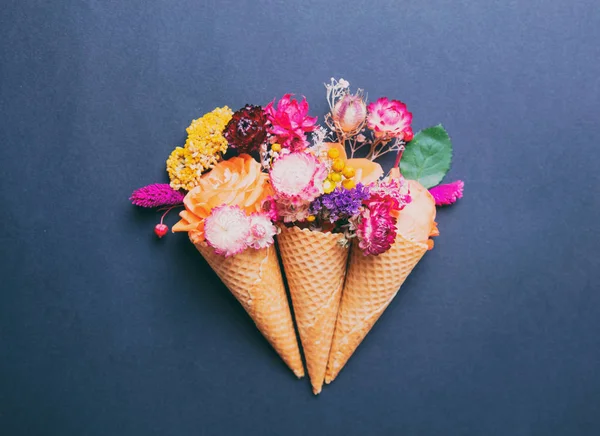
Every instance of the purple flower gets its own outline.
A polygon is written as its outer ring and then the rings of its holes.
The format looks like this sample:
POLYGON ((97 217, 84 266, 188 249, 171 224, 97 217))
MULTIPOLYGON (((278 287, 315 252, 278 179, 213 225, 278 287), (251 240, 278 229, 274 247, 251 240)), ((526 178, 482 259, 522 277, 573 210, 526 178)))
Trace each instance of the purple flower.
POLYGON ((171 188, 169 184, 152 184, 138 189, 133 192, 130 199, 133 205, 149 208, 176 205, 182 203, 184 198, 184 194, 171 188))
POLYGON ((369 199, 369 188, 360 183, 353 188, 349 190, 341 188, 336 188, 333 192, 323 195, 312 202, 310 208, 310 213, 315 216, 320 212, 333 223, 339 220, 347 219, 358 214, 363 200, 369 199))
POLYGON ((314 200, 311 203, 309 207, 309 214, 312 215, 318 215, 323 207, 323 205, 321 199, 323 197, 319 197, 314 200))

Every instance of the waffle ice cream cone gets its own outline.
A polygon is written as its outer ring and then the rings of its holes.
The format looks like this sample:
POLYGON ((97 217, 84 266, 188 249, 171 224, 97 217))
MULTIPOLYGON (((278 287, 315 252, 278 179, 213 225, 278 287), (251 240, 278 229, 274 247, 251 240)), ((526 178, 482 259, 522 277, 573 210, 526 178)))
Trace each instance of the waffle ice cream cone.
POLYGON ((364 338, 396 295, 401 285, 428 249, 428 245, 404 237, 398 234, 394 243, 389 250, 377 256, 364 256, 355 239, 352 246, 348 268, 325 378, 326 383, 333 381, 364 338))
POLYGON ((303 348, 307 366, 314 394, 320 393, 323 384, 345 276, 349 249, 338 244, 341 235, 308 230, 295 227, 283 227, 277 239, 292 299, 295 316, 303 348))
POLYGON ((298 378, 304 377, 304 370, 301 359, 296 335, 276 253, 274 245, 258 250, 249 248, 239 254, 227 258, 215 253, 213 249, 204 242, 196 242, 195 246, 231 292, 242 305, 253 320, 259 330, 298 378))

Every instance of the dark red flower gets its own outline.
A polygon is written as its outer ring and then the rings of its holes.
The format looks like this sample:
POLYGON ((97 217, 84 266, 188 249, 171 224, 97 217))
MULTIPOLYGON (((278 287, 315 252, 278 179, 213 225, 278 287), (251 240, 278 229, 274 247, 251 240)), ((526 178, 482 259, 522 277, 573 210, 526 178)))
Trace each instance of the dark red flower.
POLYGON ((249 153, 253 151, 258 151, 261 145, 265 142, 267 133, 266 129, 267 117, 261 106, 247 105, 234 113, 231 119, 224 129, 223 134, 231 147, 235 148, 241 153, 249 153))

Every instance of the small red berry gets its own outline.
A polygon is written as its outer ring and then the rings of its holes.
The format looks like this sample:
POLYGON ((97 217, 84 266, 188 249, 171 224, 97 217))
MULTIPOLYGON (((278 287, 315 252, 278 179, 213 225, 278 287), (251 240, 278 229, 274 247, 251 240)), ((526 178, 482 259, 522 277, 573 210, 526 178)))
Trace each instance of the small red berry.
POLYGON ((157 223, 154 229, 155 234, 160 238, 161 238, 167 234, 168 230, 169 230, 167 225, 160 223, 158 225, 157 223))

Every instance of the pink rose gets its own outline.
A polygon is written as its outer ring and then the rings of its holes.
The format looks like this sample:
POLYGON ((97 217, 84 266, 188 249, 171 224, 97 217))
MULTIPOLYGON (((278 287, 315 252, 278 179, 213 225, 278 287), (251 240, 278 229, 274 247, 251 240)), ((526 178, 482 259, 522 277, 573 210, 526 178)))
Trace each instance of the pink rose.
POLYGON ((406 105, 400 101, 396 100, 390 100, 383 97, 374 102, 369 104, 367 108, 368 110, 367 122, 368 128, 372 130, 376 138, 387 140, 394 138, 400 138, 407 142, 414 137, 411 125, 412 119, 412 114, 407 109, 406 105))

